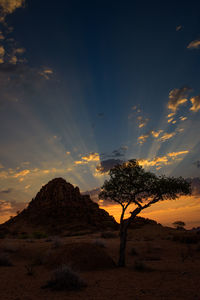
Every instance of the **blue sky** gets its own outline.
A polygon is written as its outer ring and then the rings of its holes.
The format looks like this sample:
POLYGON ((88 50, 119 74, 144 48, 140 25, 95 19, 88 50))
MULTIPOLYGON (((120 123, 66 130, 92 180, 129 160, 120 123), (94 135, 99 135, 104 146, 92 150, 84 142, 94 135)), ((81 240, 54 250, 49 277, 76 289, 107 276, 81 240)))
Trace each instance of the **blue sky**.
POLYGON ((9 207, 22 206, 31 199, 43 184, 55 177, 64 177, 67 181, 79 186, 82 191, 88 190, 101 186, 106 177, 105 170, 116 161, 137 158, 144 167, 160 174, 189 177, 199 177, 200 117, 200 3, 184 1, 179 2, 119 1, 78 1, 0 0, 0 115, 1 123, 0 138, 1 142, 0 153, 0 197, 2 212, 10 213, 9 207))

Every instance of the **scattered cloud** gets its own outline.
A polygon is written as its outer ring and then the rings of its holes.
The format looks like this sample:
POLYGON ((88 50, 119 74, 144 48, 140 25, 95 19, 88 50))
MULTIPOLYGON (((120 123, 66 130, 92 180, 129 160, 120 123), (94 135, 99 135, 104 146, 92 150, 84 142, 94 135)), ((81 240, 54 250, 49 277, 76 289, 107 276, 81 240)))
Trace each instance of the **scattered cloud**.
POLYGON ((103 157, 103 160, 110 158, 124 157, 126 153, 127 149, 128 151, 128 146, 123 146, 119 147, 120 148, 114 150, 110 153, 101 153, 100 155, 102 159, 103 157))
POLYGON ((164 130, 160 130, 156 131, 152 130, 151 133, 154 138, 158 138, 159 136, 163 131, 164 130))
POLYGON ((100 160, 100 158, 99 153, 93 152, 92 152, 87 155, 81 157, 81 160, 75 161, 73 162, 77 165, 82 165, 87 164, 91 162, 99 162, 100 160))
POLYGON ((200 168, 200 160, 198 160, 193 163, 197 168, 200 168))
POLYGON ((170 139, 176 135, 176 132, 172 132, 170 133, 165 133, 161 136, 159 140, 162 142, 164 142, 170 139))
POLYGON ((142 143, 146 142, 147 138, 151 135, 149 134, 145 134, 138 137, 138 143, 140 144, 144 144, 142 143))
POLYGON ((13 175, 14 179, 15 178, 23 177, 30 173, 30 170, 26 169, 26 170, 21 171, 13 175))
POLYGON ((173 120, 173 118, 169 118, 171 119, 168 119, 168 123, 171 123, 173 120))
POLYGON ((200 95, 190 98, 191 104, 192 102, 192 107, 190 109, 191 111, 196 112, 199 110, 200 110, 200 95))
POLYGON ((7 194, 11 193, 13 189, 10 188, 6 189, 0 190, 0 195, 7 194))
POLYGON ((180 120, 183 121, 187 120, 187 117, 183 116, 182 117, 181 115, 180 120))
POLYGON ((178 160, 182 159, 185 155, 189 153, 189 151, 187 150, 183 150, 185 151, 173 152, 169 153, 163 156, 157 157, 151 160, 149 159, 139 159, 139 164, 140 164, 144 167, 157 167, 157 169, 164 165, 168 165, 171 164, 178 159, 178 160))
MULTIPOLYGON (((181 88, 180 89, 176 88, 170 91, 169 95, 168 108, 169 109, 173 111, 173 113, 175 113, 179 107, 181 105, 182 105, 188 101, 187 97, 188 97, 189 92, 191 92, 191 88, 190 88, 186 86, 181 88)), ((169 115, 168 116, 169 118, 169 115)))
POLYGON ((179 31, 183 28, 182 25, 178 25, 177 27, 176 25, 176 31, 179 31))
POLYGON ((42 68, 44 69, 40 71, 39 74, 47 80, 49 80, 53 74, 54 73, 52 69, 50 68, 42 68))
POLYGON ((188 44, 187 48, 190 49, 199 49, 200 47, 200 39, 197 39, 193 41, 188 44))
POLYGON ((101 163, 97 165, 96 170, 98 172, 101 174, 103 174, 107 173, 110 169, 119 164, 121 164, 125 161, 118 159, 107 159, 109 160, 104 160, 100 162, 101 163))
POLYGON ((72 153, 70 151, 66 151, 66 154, 69 155, 72 153))
POLYGON ((148 118, 145 118, 141 116, 139 116, 137 117, 138 123, 138 127, 141 128, 145 127, 147 124, 149 120, 148 118))
POLYGON ((12 14, 16 9, 24 6, 25 2, 25 0, 0 0, 0 6, 1 10, 0 15, 0 22, 4 22, 7 15, 12 14))

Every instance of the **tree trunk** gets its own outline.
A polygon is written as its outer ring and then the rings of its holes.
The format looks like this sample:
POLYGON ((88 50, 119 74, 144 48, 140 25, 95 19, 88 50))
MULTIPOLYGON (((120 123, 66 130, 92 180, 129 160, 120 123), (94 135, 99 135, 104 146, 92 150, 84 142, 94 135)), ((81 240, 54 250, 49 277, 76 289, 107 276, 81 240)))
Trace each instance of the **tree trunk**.
POLYGON ((125 255, 126 249, 127 233, 127 225, 123 223, 121 224, 120 225, 120 246, 119 255, 118 266, 121 267, 125 267, 125 255))

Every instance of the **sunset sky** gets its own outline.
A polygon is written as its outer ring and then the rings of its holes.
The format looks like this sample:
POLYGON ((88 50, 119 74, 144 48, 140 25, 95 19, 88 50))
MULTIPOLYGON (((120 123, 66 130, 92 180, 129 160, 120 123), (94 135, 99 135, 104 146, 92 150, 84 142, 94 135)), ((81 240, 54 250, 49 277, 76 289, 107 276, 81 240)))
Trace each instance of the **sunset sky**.
MULTIPOLYGON (((99 188, 107 177, 106 173, 115 163, 134 158, 138 159, 145 169, 153 171, 158 175, 165 174, 169 176, 200 177, 200 3, 196 1, 166 1, 66 0, 0 0, 0 144, 0 222, 4 221, 21 209, 34 197, 43 184, 56 177, 62 177, 71 183, 78 186, 82 192, 99 188)), ((190 197, 185 197, 176 201, 156 204, 147 210, 143 215, 168 225, 179 219, 185 221, 189 227, 200 225, 200 192, 190 197)), ((99 203, 115 215, 119 215, 118 209, 110 204, 99 203)))

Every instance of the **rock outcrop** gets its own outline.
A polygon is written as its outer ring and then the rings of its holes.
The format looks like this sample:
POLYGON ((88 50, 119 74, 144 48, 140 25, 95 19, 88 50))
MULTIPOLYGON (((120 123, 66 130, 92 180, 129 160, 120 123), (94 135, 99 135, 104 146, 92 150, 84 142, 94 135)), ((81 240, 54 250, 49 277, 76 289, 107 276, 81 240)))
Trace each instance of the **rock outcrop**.
POLYGON ((35 230, 41 230, 45 232, 55 234, 67 231, 93 230, 116 229, 118 225, 112 216, 111 216, 104 210, 99 208, 98 204, 93 202, 88 195, 81 195, 78 187, 75 187, 61 178, 55 178, 41 188, 34 199, 29 204, 27 208, 23 210, 20 214, 3 224, 10 230, 22 231, 22 230, 26 232, 28 229, 35 230))

